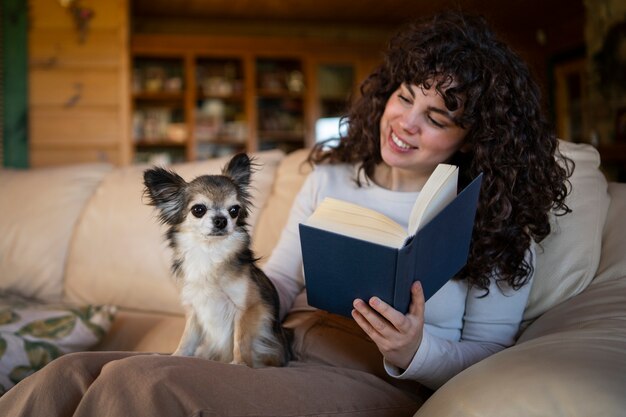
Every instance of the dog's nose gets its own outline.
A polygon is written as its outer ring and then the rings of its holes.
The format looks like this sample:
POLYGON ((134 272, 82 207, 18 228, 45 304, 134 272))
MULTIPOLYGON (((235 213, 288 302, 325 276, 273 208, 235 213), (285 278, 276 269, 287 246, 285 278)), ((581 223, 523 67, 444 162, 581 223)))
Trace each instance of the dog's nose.
POLYGON ((217 216, 213 217, 213 223, 215 228, 220 230, 225 228, 227 225, 227 221, 226 217, 222 216, 217 216))

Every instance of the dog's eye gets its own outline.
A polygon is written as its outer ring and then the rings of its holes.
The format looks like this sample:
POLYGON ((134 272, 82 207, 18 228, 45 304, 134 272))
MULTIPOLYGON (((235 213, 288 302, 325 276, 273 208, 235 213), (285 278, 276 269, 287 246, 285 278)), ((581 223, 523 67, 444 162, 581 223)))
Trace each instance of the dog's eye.
POLYGON ((207 211, 207 207, 201 204, 199 204, 192 206, 191 211, 191 212, 195 217, 199 218, 203 217, 206 213, 207 211))
POLYGON ((240 206, 236 205, 230 207, 228 211, 230 216, 234 219, 235 218, 239 215, 240 210, 240 206))

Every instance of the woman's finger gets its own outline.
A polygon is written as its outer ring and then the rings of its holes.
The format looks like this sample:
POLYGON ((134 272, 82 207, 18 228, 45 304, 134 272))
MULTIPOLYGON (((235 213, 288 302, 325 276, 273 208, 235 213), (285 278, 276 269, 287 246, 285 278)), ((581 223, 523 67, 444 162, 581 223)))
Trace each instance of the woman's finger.
POLYGON ((369 305, 378 313, 388 321, 391 326, 396 330, 401 331, 402 328, 406 326, 406 316, 388 304, 377 297, 372 297, 369 301, 369 305))
POLYGON ((425 306, 425 300, 424 296, 423 289, 419 281, 415 281, 411 288, 411 292, 412 296, 411 303, 409 307, 409 314, 418 318, 423 319, 424 312, 425 306))
POLYGON ((382 317, 369 307, 363 300, 358 299, 354 301, 353 306, 357 312, 361 315, 366 322, 367 326, 371 327, 372 330, 382 335, 387 334, 392 330, 394 330, 391 325, 386 319, 382 317))

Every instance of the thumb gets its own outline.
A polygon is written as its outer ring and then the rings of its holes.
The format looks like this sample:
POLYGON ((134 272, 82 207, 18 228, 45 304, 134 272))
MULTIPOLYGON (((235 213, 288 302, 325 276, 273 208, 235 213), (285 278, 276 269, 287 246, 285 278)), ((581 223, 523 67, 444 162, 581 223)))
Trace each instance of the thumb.
POLYGON ((424 313, 424 309, 425 301, 424 296, 423 289, 419 281, 415 281, 412 285, 411 290, 412 300, 409 309, 409 314, 415 316, 419 317, 423 317, 424 313))

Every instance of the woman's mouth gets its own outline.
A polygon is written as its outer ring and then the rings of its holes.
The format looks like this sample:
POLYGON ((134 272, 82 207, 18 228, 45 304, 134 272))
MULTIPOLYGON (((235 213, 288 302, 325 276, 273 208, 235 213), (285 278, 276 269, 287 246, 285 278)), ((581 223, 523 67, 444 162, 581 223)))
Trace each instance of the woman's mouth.
POLYGON ((393 132, 391 132, 390 139, 390 143, 394 149, 400 152, 407 152, 413 149, 417 149, 414 147, 402 140, 393 132))

